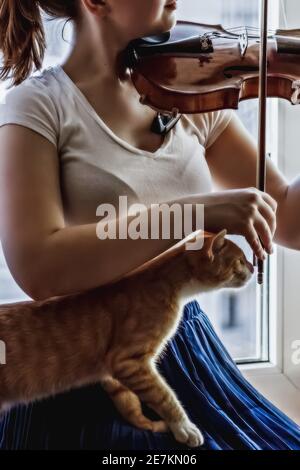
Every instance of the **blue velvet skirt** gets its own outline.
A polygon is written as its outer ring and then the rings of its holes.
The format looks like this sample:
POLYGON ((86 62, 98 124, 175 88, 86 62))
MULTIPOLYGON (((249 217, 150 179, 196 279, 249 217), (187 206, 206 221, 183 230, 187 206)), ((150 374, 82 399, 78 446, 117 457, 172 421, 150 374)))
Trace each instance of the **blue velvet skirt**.
MULTIPOLYGON (((205 439, 203 449, 218 450, 300 450, 300 427, 264 398, 242 375, 216 334, 208 318, 195 300, 185 305, 183 317, 176 334, 169 343, 165 353, 159 363, 158 368, 177 395, 191 419, 203 432, 205 439)), ((165 450, 188 449, 187 446, 177 443, 171 433, 154 433, 138 429, 126 422, 117 411, 109 397, 99 384, 74 390, 25 406, 16 407, 6 414, 0 422, 0 449, 73 450, 77 449, 92 450, 165 450)), ((143 404, 143 411, 149 418, 158 419, 156 413, 143 404)))

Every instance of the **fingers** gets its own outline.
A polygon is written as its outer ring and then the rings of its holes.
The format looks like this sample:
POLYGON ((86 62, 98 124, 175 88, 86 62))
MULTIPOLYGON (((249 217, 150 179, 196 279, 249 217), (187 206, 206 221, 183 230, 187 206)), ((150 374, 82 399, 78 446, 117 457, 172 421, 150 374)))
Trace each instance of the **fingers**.
POLYGON ((260 240, 256 240, 256 245, 260 246, 262 241, 263 246, 269 254, 273 254, 273 245, 272 241, 276 230, 276 220, 277 202, 268 194, 251 188, 250 193, 251 193, 252 211, 252 222, 254 229, 255 229, 260 240))
POLYGON ((266 256, 264 250, 260 241, 256 230, 252 224, 250 223, 248 226, 247 231, 244 235, 246 239, 257 258, 262 259, 260 260, 265 260, 266 256))
POLYGON ((264 249, 270 254, 272 254, 273 250, 272 240, 273 236, 270 228, 264 217, 258 212, 253 224, 255 229, 256 233, 260 240, 260 246, 262 242, 262 244, 264 249))
POLYGON ((258 207, 258 209, 260 213, 267 223, 271 233, 273 239, 276 229, 276 212, 275 212, 271 209, 269 205, 262 201, 262 205, 261 203, 258 207))
POLYGON ((254 188, 247 188, 247 190, 248 198, 250 202, 258 204, 260 200, 264 200, 265 203, 269 205, 272 210, 272 211, 276 213, 278 204, 276 200, 271 196, 267 193, 259 190, 253 187, 254 188))
POLYGON ((274 212, 276 213, 278 204, 277 205, 277 201, 267 193, 266 192, 262 192, 260 191, 261 196, 264 200, 271 208, 273 211, 274 212))
POLYGON ((263 198, 261 204, 258 206, 259 214, 256 219, 255 227, 257 230, 263 243, 264 247, 269 254, 272 254, 274 250, 273 245, 273 239, 276 229, 276 215, 277 203, 271 207, 263 198), (275 208, 275 210, 272 209, 275 208))

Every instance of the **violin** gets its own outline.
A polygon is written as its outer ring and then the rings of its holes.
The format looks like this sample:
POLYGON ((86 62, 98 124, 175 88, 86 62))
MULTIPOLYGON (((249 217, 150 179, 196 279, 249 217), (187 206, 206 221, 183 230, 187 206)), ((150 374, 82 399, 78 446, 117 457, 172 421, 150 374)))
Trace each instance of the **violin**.
MULTIPOLYGON (((144 103, 159 111, 172 113, 175 111, 188 114, 207 112, 229 108, 238 109, 239 102, 247 99, 258 98, 260 65, 260 38, 244 28, 234 31, 227 31, 220 25, 209 25, 183 21, 178 21, 174 29, 159 36, 143 38, 133 42, 128 52, 128 58, 131 70, 131 78, 144 103)), ((273 35, 268 35, 268 75, 268 97, 284 98, 294 104, 300 104, 300 30, 279 30, 273 35)))
MULTIPOLYGON (((300 30, 290 29, 280 29, 269 34, 268 27, 268 18, 269 0, 261 0, 261 26, 259 35, 251 28, 243 27, 226 30, 220 25, 210 25, 179 20, 172 30, 159 35, 136 39, 130 43, 125 52, 125 58, 134 85, 141 97, 141 102, 158 111, 159 115, 166 114, 172 116, 168 123, 160 123, 166 133, 178 121, 183 113, 190 114, 207 112, 230 108, 238 109, 240 101, 259 98, 259 122, 257 176, 257 188, 264 192, 266 188, 266 139, 267 97, 283 98, 293 105, 300 104, 300 30)), ((264 262, 254 257, 253 264, 258 266, 257 282, 262 285, 264 273, 264 262)))

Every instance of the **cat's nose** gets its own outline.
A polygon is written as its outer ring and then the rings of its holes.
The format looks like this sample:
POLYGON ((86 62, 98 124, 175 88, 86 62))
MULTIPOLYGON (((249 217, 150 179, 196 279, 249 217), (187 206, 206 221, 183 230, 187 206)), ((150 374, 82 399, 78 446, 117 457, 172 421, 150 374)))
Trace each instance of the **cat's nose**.
POLYGON ((254 273, 254 268, 252 264, 247 260, 246 261, 247 265, 249 269, 252 274, 254 273))

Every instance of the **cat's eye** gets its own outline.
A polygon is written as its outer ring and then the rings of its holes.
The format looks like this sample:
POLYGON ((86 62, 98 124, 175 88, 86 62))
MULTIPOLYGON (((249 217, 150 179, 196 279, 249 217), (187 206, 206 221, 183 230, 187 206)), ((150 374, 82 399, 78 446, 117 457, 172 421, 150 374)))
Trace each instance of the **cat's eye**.
POLYGON ((245 265, 244 260, 242 258, 238 258, 237 260, 236 258, 236 263, 235 265, 237 269, 238 269, 245 265))

